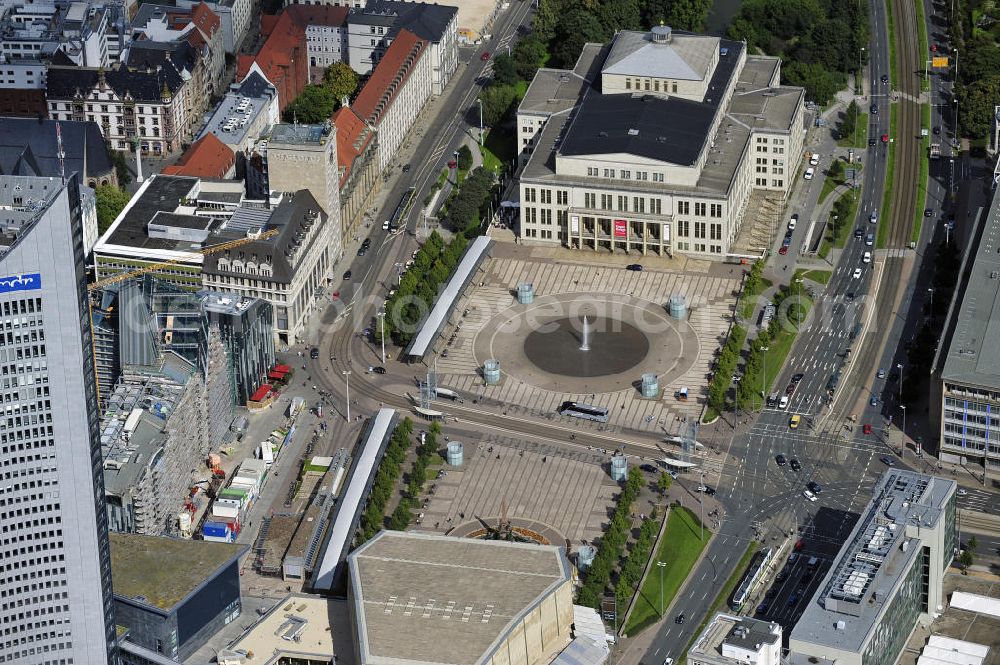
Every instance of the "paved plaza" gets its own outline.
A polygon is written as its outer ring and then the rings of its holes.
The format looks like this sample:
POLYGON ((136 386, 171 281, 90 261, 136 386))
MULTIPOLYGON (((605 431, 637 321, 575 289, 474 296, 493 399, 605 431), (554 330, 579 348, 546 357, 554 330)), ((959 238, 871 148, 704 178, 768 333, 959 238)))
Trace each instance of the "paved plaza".
POLYGON ((613 495, 620 490, 608 474, 608 455, 598 451, 575 451, 490 434, 476 441, 465 441, 464 464, 460 467, 445 467, 448 474, 433 481, 434 488, 419 528, 464 535, 483 527, 480 519, 495 528, 502 513, 502 503, 506 503, 506 514, 514 526, 526 528, 541 534, 554 544, 562 544, 562 538, 578 544, 583 540, 589 541, 599 537, 608 518, 613 495))
POLYGON ((469 286, 456 305, 451 321, 445 327, 436 347, 438 384, 503 406, 510 412, 557 419, 560 403, 569 400, 591 403, 611 410, 609 424, 573 423, 613 431, 628 429, 676 434, 686 419, 697 419, 704 403, 711 362, 730 325, 736 291, 742 271, 714 268, 706 261, 662 262, 669 270, 647 266, 644 272, 626 271, 623 266, 558 261, 533 249, 499 250, 483 264, 486 278, 469 286), (602 376, 575 376, 545 371, 525 353, 525 342, 540 325, 563 326, 571 320, 577 328, 560 341, 565 354, 578 356, 575 340, 579 338, 579 323, 584 315, 619 319, 641 331, 650 347, 631 368, 602 376), (639 389, 643 372, 657 373, 662 395, 656 399, 643 399, 639 389), (502 380, 498 386, 483 385, 482 362, 493 357, 501 362, 502 380), (673 295, 685 296, 689 315, 682 321, 667 316, 667 303, 673 295), (534 304, 519 305, 515 296, 518 283, 533 283, 536 295, 534 304), (690 399, 681 402, 674 397, 679 388, 688 387, 690 399))

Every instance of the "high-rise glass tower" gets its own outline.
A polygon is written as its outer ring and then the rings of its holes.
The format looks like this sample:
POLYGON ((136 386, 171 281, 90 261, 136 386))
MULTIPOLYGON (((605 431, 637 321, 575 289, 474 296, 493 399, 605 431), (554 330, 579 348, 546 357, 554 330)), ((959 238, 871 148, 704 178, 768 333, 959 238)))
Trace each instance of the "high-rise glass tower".
POLYGON ((64 184, 57 178, 0 176, 0 508, 0 663, 43 665, 95 665, 114 663, 115 641, 111 579, 90 319, 88 312, 79 185, 75 175, 64 184))

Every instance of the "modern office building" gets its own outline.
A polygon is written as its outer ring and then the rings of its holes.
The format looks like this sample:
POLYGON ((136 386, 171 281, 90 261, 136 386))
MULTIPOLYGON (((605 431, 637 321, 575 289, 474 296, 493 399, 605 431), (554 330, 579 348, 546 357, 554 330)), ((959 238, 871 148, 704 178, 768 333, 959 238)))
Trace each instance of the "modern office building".
POLYGON ((782 665, 782 629, 780 624, 718 612, 708 623, 688 652, 687 659, 691 665, 782 665))
POLYGON ((675 252, 719 258, 729 253, 739 236, 752 194, 759 191, 781 200, 787 195, 798 168, 804 136, 804 89, 780 85, 780 59, 748 55, 744 43, 710 36, 678 33, 659 25, 648 33, 620 31, 609 45, 587 44, 573 70, 539 70, 518 109, 517 126, 523 165, 520 175, 520 236, 525 242, 604 252, 633 252, 672 256, 675 252))
POLYGON ((181 663, 228 623, 238 619, 242 610, 240 583, 239 559, 249 549, 243 545, 113 533, 110 541, 117 622, 126 629, 129 642, 181 663))
POLYGON ((331 239, 331 254, 339 258, 341 251, 339 170, 337 154, 336 128, 329 122, 324 125, 280 124, 272 128, 268 139, 267 152, 267 167, 270 190, 291 193, 304 189, 309 191, 320 205, 337 231, 331 239))
POLYGON ((1000 242, 1000 198, 995 192, 990 208, 980 216, 981 235, 972 237, 969 259, 972 268, 962 273, 935 362, 936 375, 932 385, 932 404, 938 404, 935 419, 940 429, 939 456, 943 461, 962 464, 970 463, 982 465, 986 475, 995 478, 1000 476, 1000 348, 988 343, 1000 330, 1000 257, 995 250, 1000 242))
POLYGON ((279 123, 280 116, 276 89, 255 69, 239 83, 232 85, 222 101, 213 112, 202 131, 201 138, 210 132, 238 155, 253 148, 259 138, 267 133, 271 127, 279 123))
MULTIPOLYGON (((5 532, 0 547, 0 624, 0 662, 58 665, 62 663, 115 663, 115 625, 98 422, 98 411, 87 300, 79 178, 71 173, 64 186, 50 189, 49 195, 33 202, 34 217, 0 235, 0 329, 5 330, 0 349, 4 372, 0 381, 7 405, 0 424, 0 462, 5 471, 0 486, 0 516, 5 532)), ((0 189, 14 186, 7 176, 0 176, 0 189)), ((38 179, 36 191, 54 179, 38 179)))
POLYGON ((208 319, 209 329, 217 331, 225 347, 233 379, 236 404, 245 405, 256 390, 266 381, 267 373, 275 364, 273 321, 273 306, 267 301, 256 298, 240 298, 221 293, 208 293, 203 296, 202 307, 208 319))
POLYGON ((917 623, 929 621, 945 603, 943 580, 958 545, 956 534, 956 482, 900 469, 890 469, 883 474, 874 487, 873 496, 815 594, 808 602, 790 635, 789 650, 803 656, 834 661, 840 665, 891 665, 895 663, 917 623))

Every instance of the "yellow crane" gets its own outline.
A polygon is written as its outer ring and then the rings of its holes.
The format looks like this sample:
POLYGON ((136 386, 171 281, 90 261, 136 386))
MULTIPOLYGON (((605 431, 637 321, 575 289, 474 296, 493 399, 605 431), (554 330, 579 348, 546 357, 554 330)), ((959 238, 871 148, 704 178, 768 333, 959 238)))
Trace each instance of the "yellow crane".
MULTIPOLYGON (((93 291, 149 273, 158 271, 183 262, 186 259, 174 259, 169 261, 154 263, 129 271, 117 274, 95 282, 88 285, 88 291, 93 291)), ((192 251, 191 253, 196 254, 206 255, 241 246, 245 244, 273 237, 279 233, 278 228, 266 231, 259 231, 251 233, 246 237, 192 251)))

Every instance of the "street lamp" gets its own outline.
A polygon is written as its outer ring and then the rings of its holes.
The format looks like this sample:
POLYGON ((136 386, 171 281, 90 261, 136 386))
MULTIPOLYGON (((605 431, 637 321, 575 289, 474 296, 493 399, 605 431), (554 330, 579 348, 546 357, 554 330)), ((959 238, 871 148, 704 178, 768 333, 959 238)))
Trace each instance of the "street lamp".
POLYGON ((401 262, 398 262, 393 265, 397 270, 397 287, 401 285, 401 277, 403 273, 403 268, 405 264, 401 262))
POLYGON ((902 412, 903 421, 902 424, 902 435, 900 455, 902 457, 906 447, 905 441, 906 435, 906 405, 900 405, 902 412))
POLYGON ((345 376, 346 386, 346 418, 347 422, 351 422, 350 409, 350 404, 349 377, 352 370, 342 370, 342 374, 345 376))
POLYGON ((953 49, 955 61, 955 71, 954 80, 952 84, 952 93, 954 108, 954 117, 955 115, 953 142, 957 145, 959 138, 959 125, 958 121, 959 117, 959 109, 955 93, 959 77, 959 52, 957 48, 953 49))
POLYGON ((934 289, 929 287, 927 290, 930 298, 930 310, 929 314, 932 319, 934 315, 933 310, 933 301, 934 289))
POLYGON ((481 98, 477 98, 477 102, 479 106, 480 125, 479 140, 480 147, 482 147, 484 143, 484 139, 483 114, 482 102, 481 98))
MULTIPOLYGON (((863 92, 862 63, 863 54, 866 50, 864 46, 861 46, 859 53, 859 65, 856 80, 861 92, 863 92)), ((855 115, 855 121, 854 144, 856 147, 858 140, 858 120, 860 116, 860 110, 859 108, 855 115)))
POLYGON ((900 363, 896 365, 899 372, 899 402, 902 403, 902 397, 903 375, 903 364, 900 363))
POLYGON ((662 561, 657 561, 656 564, 660 571, 660 616, 662 617, 665 611, 664 604, 663 579, 663 571, 667 564, 662 561))
POLYGON ((381 310, 375 313, 378 318, 380 323, 381 354, 381 361, 383 365, 385 362, 385 337, 384 326, 385 310, 381 310))

